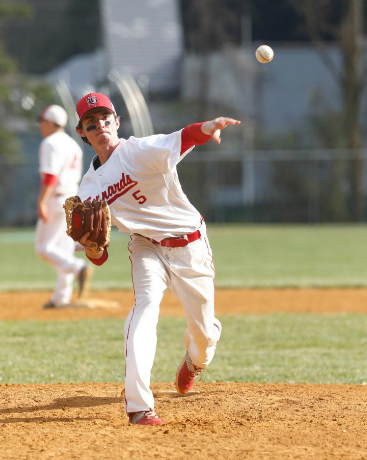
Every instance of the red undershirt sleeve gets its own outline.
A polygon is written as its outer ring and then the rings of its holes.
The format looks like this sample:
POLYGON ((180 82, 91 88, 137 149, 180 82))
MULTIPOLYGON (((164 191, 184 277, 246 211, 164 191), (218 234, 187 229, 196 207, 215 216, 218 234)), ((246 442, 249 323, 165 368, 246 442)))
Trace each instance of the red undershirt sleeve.
POLYGON ((42 183, 42 184, 46 186, 50 186, 52 187, 56 185, 57 181, 57 176, 50 174, 43 174, 42 183))
POLYGON ((100 266, 106 262, 108 258, 108 252, 106 247, 105 246, 104 251, 102 257, 98 259, 95 259, 89 258, 87 254, 86 255, 89 260, 95 265, 100 266))
POLYGON ((211 139, 211 136, 205 134, 201 131, 201 127, 204 122, 200 123, 197 123, 186 126, 181 132, 181 149, 180 156, 184 153, 189 149, 195 145, 203 145, 211 139))

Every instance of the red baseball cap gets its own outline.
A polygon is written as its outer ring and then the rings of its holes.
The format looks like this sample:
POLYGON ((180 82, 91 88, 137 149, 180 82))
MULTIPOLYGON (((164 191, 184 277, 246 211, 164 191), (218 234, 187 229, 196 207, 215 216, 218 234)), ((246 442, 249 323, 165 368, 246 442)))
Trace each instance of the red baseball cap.
POLYGON ((85 96, 81 98, 77 104, 76 108, 78 116, 80 121, 86 113, 91 110, 98 108, 105 108, 116 114, 115 108, 109 98, 103 94, 99 93, 90 93, 85 96))

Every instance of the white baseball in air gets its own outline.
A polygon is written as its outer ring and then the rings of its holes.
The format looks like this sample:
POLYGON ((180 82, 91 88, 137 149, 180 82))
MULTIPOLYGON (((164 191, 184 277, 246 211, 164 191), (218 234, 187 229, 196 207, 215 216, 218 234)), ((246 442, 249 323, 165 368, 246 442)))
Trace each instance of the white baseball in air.
POLYGON ((272 60, 274 56, 274 52, 270 46, 264 45, 260 45, 257 49, 255 54, 257 59, 259 62, 264 64, 268 63, 272 60))

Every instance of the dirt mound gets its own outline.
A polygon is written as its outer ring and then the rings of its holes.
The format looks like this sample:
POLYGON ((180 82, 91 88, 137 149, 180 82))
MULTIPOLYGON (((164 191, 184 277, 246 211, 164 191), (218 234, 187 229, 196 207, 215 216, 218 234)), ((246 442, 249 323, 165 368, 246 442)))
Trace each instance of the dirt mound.
POLYGON ((156 397, 156 411, 165 422, 163 426, 148 427, 130 426, 125 415, 120 384, 86 383, 87 384, 19 385, 0 386, 1 404, 0 415, 1 459, 61 459, 110 460, 155 458, 162 459, 282 459, 365 459, 367 450, 367 411, 366 388, 362 386, 334 385, 307 385, 220 383, 200 383, 195 387, 201 393, 186 397, 159 396, 159 392, 174 389, 172 384, 153 384, 153 390, 158 393, 156 397))
MULTIPOLYGON (((93 460, 150 459, 259 459, 367 459, 367 406, 366 387, 359 385, 314 385, 227 383, 199 383, 193 388, 200 393, 178 398, 171 383, 153 383, 152 388, 156 396, 156 411, 165 422, 164 426, 144 427, 128 425, 121 393, 124 385, 116 383, 79 383, 74 384, 20 385, 0 385, 0 459, 12 460, 33 459, 93 460)), ((267 314, 275 312, 309 313, 322 314, 326 313, 367 312, 367 289, 274 289, 251 290, 218 290, 216 297, 216 315, 267 314)), ((0 293, 0 320, 39 319, 43 320, 118 317, 125 318, 134 301, 132 291, 92 292, 92 297, 119 304, 118 308, 70 308, 43 310, 41 306, 49 300, 50 292, 22 292, 0 293)), ((166 293, 160 314, 170 316, 182 316, 182 308, 170 293, 166 293)))

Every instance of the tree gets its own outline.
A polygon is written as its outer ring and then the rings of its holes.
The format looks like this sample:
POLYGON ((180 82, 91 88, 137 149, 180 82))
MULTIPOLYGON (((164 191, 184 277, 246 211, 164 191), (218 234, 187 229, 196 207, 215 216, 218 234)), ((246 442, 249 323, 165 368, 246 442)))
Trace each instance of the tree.
POLYGON ((310 108, 306 116, 295 126, 282 133, 276 132, 272 134, 268 132, 262 141, 262 148, 266 150, 292 151, 291 157, 282 161, 275 161, 272 170, 273 187, 282 203, 277 218, 281 221, 316 222, 344 222, 353 220, 349 203, 349 194, 346 188, 348 178, 346 165, 350 163, 346 157, 338 155, 337 152, 345 145, 344 136, 340 129, 344 117, 342 112, 337 109, 324 98, 321 91, 317 90, 313 94, 310 101, 310 108), (324 151, 323 155, 316 154, 313 158, 308 153, 318 150, 324 151), (303 157, 307 151, 307 160, 303 157))
MULTIPOLYGON (((6 126, 8 112, 12 110, 12 104, 10 94, 13 87, 17 72, 17 67, 15 61, 8 56, 4 50, 3 44, 0 41, 0 128, 0 156, 8 156, 16 154, 17 150, 17 144, 16 139, 12 132, 6 126)), ((30 17, 31 11, 28 6, 24 3, 17 2, 11 3, 2 0, 0 3, 0 20, 5 21, 11 18, 16 17, 26 19, 30 17)))
POLYGON ((5 48, 17 61, 20 69, 23 73, 44 74, 75 54, 93 52, 101 43, 101 35, 100 4, 99 0, 27 0, 27 4, 34 12, 31 21, 24 21, 20 16, 9 18, 6 24, 0 24, 0 29, 2 31, 5 48))
POLYGON ((318 51, 321 58, 338 84, 342 97, 343 113, 342 126, 341 126, 345 141, 345 147, 350 149, 354 152, 349 175, 351 195, 351 205, 353 220, 358 221, 364 221, 363 165, 360 153, 363 143, 361 114, 362 116, 362 94, 364 87, 364 76, 365 70, 362 65, 363 50, 362 45, 363 18, 365 17, 365 7, 362 0, 288 0, 293 7, 304 19, 307 31, 312 42, 318 51), (325 44, 325 40, 331 37, 339 44, 342 57, 342 66, 338 67, 329 57, 325 44))

